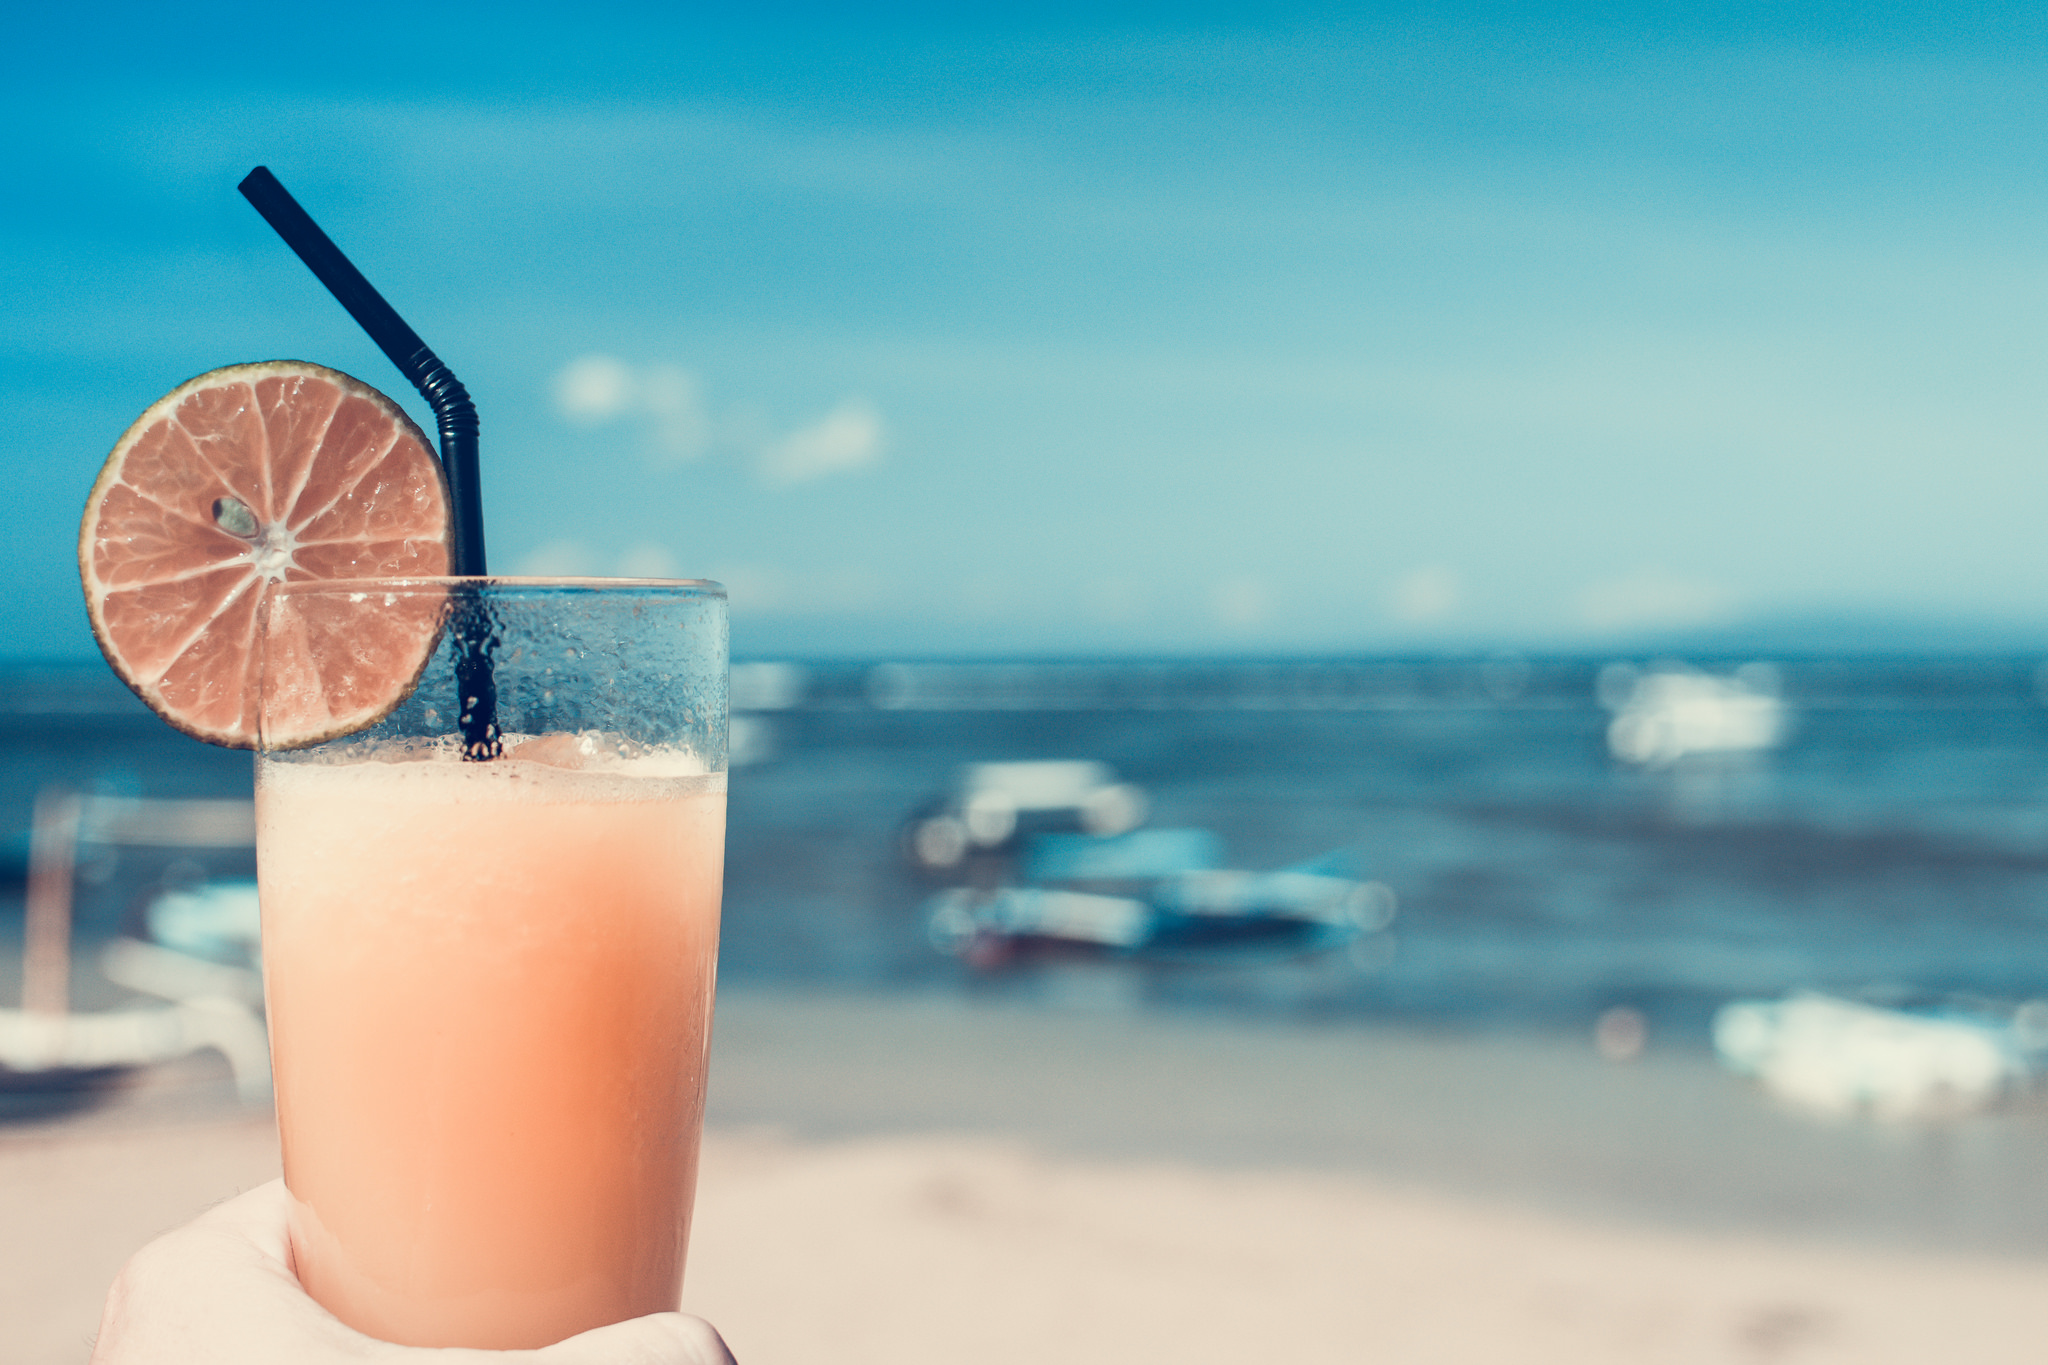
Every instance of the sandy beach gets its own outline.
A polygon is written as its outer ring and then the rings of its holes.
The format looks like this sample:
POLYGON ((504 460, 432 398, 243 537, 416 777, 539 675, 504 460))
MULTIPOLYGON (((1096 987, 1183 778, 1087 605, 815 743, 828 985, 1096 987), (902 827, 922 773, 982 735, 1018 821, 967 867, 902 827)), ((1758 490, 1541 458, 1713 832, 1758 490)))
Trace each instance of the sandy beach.
MULTIPOLYGON (((2037 1359, 2048 1325, 2047 1264, 2023 1172, 2043 1140, 2041 1115, 2029 1111, 1936 1132, 1823 1127, 1778 1111, 1692 1057, 1608 1068, 1563 1041, 1445 1038, 1363 1029, 1276 1029, 1099 1012, 1036 1013, 946 1000, 732 994, 724 1003, 686 1306, 718 1322, 744 1362, 1296 1361, 2016 1361, 2037 1359)), ((128 1253, 152 1235, 277 1172, 276 1131, 266 1115, 234 1112, 204 1070, 94 1110, 0 1130, 0 1359, 26 1365, 82 1362, 105 1284, 128 1253)))

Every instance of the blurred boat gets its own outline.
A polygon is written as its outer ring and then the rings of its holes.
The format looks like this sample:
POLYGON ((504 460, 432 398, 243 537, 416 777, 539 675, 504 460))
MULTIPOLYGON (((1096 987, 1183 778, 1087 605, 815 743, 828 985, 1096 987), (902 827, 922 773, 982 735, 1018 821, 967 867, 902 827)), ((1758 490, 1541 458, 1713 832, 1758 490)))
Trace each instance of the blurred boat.
POLYGON ((977 856, 1013 854, 1031 836, 1056 832, 1080 832, 1097 836, 1115 836, 1142 826, 1149 809, 1143 790, 1120 780, 1106 764, 1088 761, 1031 761, 969 764, 959 770, 949 791, 916 811, 901 828, 900 845, 906 861, 926 874, 947 874, 977 856))
POLYGON ((927 930, 935 947, 979 965, 993 965, 998 956, 1029 942, 1126 951, 1140 947, 1151 935, 1153 916, 1151 907, 1137 898, 1043 888, 1007 887, 991 892, 955 887, 933 897, 925 907, 927 930))
POLYGON ((1766 751, 1780 746, 1786 733, 1786 710, 1778 692, 1777 672, 1768 665, 1747 665, 1730 675, 1711 675, 1671 663, 1643 672, 1623 663, 1603 668, 1598 681, 1599 699, 1613 714, 1606 734, 1610 751, 1619 760, 1645 766, 1664 766, 1691 755, 1766 751))
POLYGON ((1915 1008, 1888 1008, 1816 993, 1798 993, 1779 1000, 1740 1000, 1722 1007, 1712 1021, 1715 1052, 1730 1070, 1753 1077, 1778 1098, 1820 1113, 1845 1116, 1863 1113, 1888 1120, 1949 1116, 1987 1109, 2026 1090, 2042 1051, 2041 1003, 2003 1012, 1978 1004, 1937 1003, 1915 1008))
POLYGON ((1053 832, 1033 836, 1023 842, 1018 862, 1018 877, 1022 883, 1040 885, 1060 884, 1079 889, 1106 889, 1153 883, 1178 874, 1215 869, 1223 863, 1223 842, 1209 830, 1192 828, 1142 828, 1111 836, 1053 832))
POLYGON ((1381 883, 1307 870, 1260 873, 1224 870, 1197 870, 1169 874, 1128 895, 1059 886, 1008 886, 989 891, 955 887, 932 898, 925 907, 927 930, 935 946, 978 967, 993 967, 1026 955, 1067 952, 1216 961, 1254 957, 1307 955, 1345 946, 1392 923, 1395 907, 1393 892, 1381 883))

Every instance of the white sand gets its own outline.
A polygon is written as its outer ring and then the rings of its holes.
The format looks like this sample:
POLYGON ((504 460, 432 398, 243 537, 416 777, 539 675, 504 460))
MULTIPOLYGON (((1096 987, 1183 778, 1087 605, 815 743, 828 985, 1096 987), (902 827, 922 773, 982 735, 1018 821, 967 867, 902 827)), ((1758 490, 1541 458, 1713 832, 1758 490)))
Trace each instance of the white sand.
MULTIPOLYGON (((1050 1159, 990 1139, 925 1137, 814 1144, 719 1132, 708 1141, 686 1303, 719 1324, 743 1361, 895 1365, 1275 1360, 1293 1362, 1826 1362, 2039 1361, 2048 1335, 2048 1264, 2017 1260, 1804 1248, 1776 1241, 1617 1229, 1403 1190, 1360 1179, 1050 1159)), ((268 1178, 277 1168, 274 1132, 266 1121, 237 1120, 0 1143, 0 1357, 14 1365, 73 1365, 85 1359, 102 1289, 131 1249, 214 1201, 268 1178)))
MULTIPOLYGON (((1117 1362, 1595 1362, 2021 1362, 2048 1356, 2048 1258, 1824 1242, 1780 1233, 1673 1230, 1695 1224, 1563 1213, 1480 1182, 1478 1194, 1357 1169, 1289 1170, 1248 1160, 1193 1161, 1161 1141, 1129 1154, 1103 1155, 1099 1143, 1005 1139, 991 1113, 948 1124, 936 1108, 891 1131, 870 1113, 841 1126, 875 1131, 790 1137, 725 1118, 708 1137, 685 1305, 718 1323, 746 1365, 926 1365, 1117 1362)), ((277 1171, 275 1131, 266 1118, 129 1111, 0 1131, 0 1363, 74 1365, 84 1360, 104 1287, 126 1255, 153 1235, 277 1171)), ((785 1092, 801 1132, 818 1128, 820 1028, 893 1070, 939 1066, 877 1052, 918 1013, 901 1005, 735 1000, 721 1057, 730 1089, 758 1114, 785 1092)), ((1158 1060, 1142 1041, 1071 1055, 1038 1077, 996 1072, 997 1083, 1049 1116, 1123 1083, 1155 1100, 1129 1068, 1158 1060)), ((1042 1044, 1070 1028, 1002 1016, 993 1032, 1042 1044)), ((953 1033, 984 1072, 996 1045, 968 1022, 953 1033)))
POLYGON ((984 1140, 901 1139, 832 1146, 786 1146, 726 1137, 711 1149, 688 1294, 689 1305, 721 1325, 743 1362, 963 1362, 1329 1362, 1828 1362, 2040 1361, 2048 1338, 2048 1263, 1809 1249, 1765 1241, 1620 1230, 1409 1192, 1358 1179, 1046 1160, 984 1140))

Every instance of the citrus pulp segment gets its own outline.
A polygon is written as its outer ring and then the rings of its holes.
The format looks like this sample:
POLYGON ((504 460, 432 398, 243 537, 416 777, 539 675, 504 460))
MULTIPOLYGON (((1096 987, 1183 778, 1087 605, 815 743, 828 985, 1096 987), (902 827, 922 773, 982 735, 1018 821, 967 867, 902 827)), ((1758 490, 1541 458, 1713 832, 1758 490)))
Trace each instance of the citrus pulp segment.
MULTIPOLYGON (((99 644, 115 672, 166 721, 198 738, 235 748, 256 748, 258 693, 267 652, 259 648, 259 625, 274 584, 297 581, 437 576, 448 572, 450 521, 445 477, 423 434, 389 398, 345 374, 306 362, 272 361, 217 369, 187 382, 153 404, 117 442, 91 492, 81 526, 79 559, 88 612, 99 644)), ((407 696, 436 640, 440 614, 429 598, 414 593, 398 611, 360 598, 322 598, 329 612, 352 606, 336 619, 306 621, 267 650, 268 668, 299 680, 286 703, 268 708, 265 742, 277 748, 313 742, 373 723, 407 696)))

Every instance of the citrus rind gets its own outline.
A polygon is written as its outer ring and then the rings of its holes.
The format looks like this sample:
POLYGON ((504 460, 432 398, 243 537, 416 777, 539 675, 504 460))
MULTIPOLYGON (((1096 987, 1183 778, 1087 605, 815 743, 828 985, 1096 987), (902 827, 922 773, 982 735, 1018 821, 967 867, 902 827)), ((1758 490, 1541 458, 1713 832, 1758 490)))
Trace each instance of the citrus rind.
MULTIPOLYGON (((346 374, 309 362, 282 360, 229 366, 194 377, 157 400, 125 432, 108 456, 87 500, 79 537, 80 575, 94 636, 115 674, 168 724, 202 741, 243 750, 258 747, 259 624, 273 584, 319 579, 430 578, 448 572, 451 504, 444 474, 425 435, 392 399, 346 374)), ((303 747, 374 725, 411 695, 439 637, 440 613, 395 622, 366 608, 354 670, 333 675, 330 688, 299 714, 266 716, 260 742, 267 748, 303 747)))

